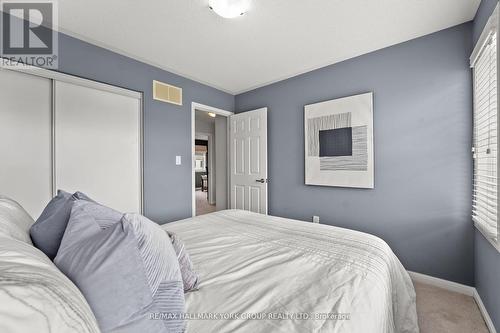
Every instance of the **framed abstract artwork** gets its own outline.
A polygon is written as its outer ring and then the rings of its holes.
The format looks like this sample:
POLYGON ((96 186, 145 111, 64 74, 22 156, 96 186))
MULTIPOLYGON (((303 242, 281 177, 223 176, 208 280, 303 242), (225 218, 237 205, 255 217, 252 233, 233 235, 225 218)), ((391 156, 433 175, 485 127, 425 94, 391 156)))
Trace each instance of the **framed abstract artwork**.
POLYGON ((373 92, 322 102, 305 106, 304 116, 305 136, 305 185, 313 185, 362 188, 374 188, 374 156, 373 133, 373 92))

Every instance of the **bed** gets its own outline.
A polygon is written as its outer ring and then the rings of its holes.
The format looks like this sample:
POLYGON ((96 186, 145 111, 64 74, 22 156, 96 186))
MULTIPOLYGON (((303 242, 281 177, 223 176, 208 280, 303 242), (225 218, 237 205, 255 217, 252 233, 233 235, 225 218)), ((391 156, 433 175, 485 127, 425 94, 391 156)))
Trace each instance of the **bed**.
MULTIPOLYGON (((386 243, 377 237, 345 229, 262 215, 245 211, 227 210, 163 225, 163 229, 175 233, 182 239, 200 277, 199 290, 186 293, 187 333, 261 332, 343 332, 347 333, 418 332, 414 289, 408 274, 386 243)), ((98 333, 99 329, 94 314, 79 290, 48 258, 31 243, 28 230, 34 221, 19 204, 10 199, 0 196, 0 332, 59 332, 98 333)))
POLYGON ((178 234, 185 243, 200 278, 199 290, 186 294, 186 306, 192 320, 188 320, 188 332, 372 332, 418 332, 418 328, 414 287, 408 274, 388 245, 382 240, 372 235, 340 228, 263 215, 239 210, 227 210, 163 225, 164 229, 178 234), (212 314, 212 320, 200 320, 212 314), (224 319, 231 315, 231 320, 224 319))

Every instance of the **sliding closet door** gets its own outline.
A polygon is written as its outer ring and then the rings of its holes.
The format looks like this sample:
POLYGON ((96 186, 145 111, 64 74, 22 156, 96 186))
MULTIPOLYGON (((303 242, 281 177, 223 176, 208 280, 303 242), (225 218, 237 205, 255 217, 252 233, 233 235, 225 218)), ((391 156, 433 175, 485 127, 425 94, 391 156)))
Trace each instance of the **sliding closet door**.
POLYGON ((51 171, 51 80, 31 75, 5 70, 0 70, 0 195, 4 195, 18 201, 36 220, 51 197, 52 184, 51 171))
POLYGON ((56 187, 71 192, 79 190, 87 194, 92 198, 108 206, 124 212, 141 212, 141 129, 141 105, 140 98, 104 90, 92 88, 71 83, 55 81, 55 177, 56 187))

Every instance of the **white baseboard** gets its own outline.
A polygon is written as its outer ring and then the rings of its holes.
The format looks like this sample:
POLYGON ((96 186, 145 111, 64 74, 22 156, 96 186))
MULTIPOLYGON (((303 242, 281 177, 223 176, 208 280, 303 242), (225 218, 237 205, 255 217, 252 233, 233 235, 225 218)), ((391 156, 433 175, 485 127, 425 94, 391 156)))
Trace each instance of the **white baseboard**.
POLYGON ((479 294, 475 288, 474 289, 474 294, 473 296, 482 314, 486 324, 490 332, 491 333, 497 333, 497 332, 484 304, 483 303, 481 298, 479 294))
POLYGON ((497 333, 492 321, 485 306, 484 305, 480 296, 476 289, 476 288, 450 281, 415 272, 409 271, 408 272, 413 281, 430 285, 437 287, 469 296, 473 297, 481 313, 490 332, 491 333, 497 333))
POLYGON ((475 288, 473 287, 454 282, 438 278, 423 274, 409 271, 409 274, 413 281, 419 282, 437 287, 469 296, 473 296, 474 294, 475 288))

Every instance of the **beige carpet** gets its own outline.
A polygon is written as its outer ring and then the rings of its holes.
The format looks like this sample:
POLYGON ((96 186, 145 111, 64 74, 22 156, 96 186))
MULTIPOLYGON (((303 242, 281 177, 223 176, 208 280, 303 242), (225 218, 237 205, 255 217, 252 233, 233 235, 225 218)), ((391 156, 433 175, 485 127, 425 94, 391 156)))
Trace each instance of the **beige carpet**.
POLYGON ((414 283, 417 296, 417 308, 420 330, 421 333, 487 333, 489 332, 483 318, 477 305, 472 297, 449 291, 429 285, 418 283, 414 283))
POLYGON ((215 205, 210 205, 207 199, 207 192, 201 192, 203 191, 197 189, 195 192, 196 196, 196 215, 202 215, 214 212, 216 211, 216 209, 215 205))

